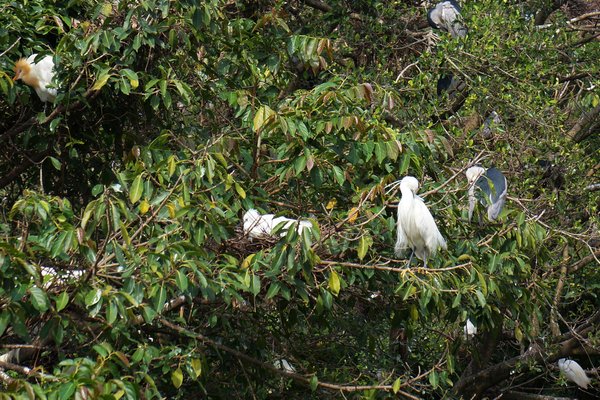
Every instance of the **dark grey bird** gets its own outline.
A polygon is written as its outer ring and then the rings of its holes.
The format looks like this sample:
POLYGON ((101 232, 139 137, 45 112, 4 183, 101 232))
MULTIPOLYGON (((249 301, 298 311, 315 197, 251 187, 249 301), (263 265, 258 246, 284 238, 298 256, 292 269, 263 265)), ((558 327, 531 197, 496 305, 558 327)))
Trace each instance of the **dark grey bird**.
POLYGON ((461 9, 457 2, 453 0, 447 0, 439 3, 433 8, 428 11, 427 19, 430 26, 435 29, 440 29, 450 33, 452 37, 465 37, 468 31, 467 27, 464 25, 461 14, 461 9))
POLYGON ((501 212, 505 202, 507 194, 507 181, 505 176, 496 168, 492 167, 487 170, 480 166, 476 165, 466 170, 465 174, 470 185, 469 190, 469 219, 471 221, 476 201, 476 197, 475 190, 478 189, 483 196, 480 196, 481 203, 487 206, 487 214, 490 221, 495 220, 501 212))
POLYGON ((484 138, 488 139, 492 138, 494 129, 502 123, 502 119, 496 111, 492 111, 489 115, 485 120, 481 129, 481 133, 484 138))
POLYGON ((437 82, 437 95, 440 96, 444 92, 448 93, 449 98, 453 98, 458 93, 464 90, 465 86, 464 81, 457 77, 452 74, 448 74, 440 77, 437 82))

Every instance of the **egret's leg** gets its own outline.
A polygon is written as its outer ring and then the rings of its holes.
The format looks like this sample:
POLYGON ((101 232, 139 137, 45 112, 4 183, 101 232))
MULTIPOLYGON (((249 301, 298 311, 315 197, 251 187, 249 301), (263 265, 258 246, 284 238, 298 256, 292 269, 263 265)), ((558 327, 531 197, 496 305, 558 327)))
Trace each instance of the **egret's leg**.
POLYGON ((412 250, 409 259, 407 266, 408 267, 410 267, 410 265, 412 261, 412 259, 414 255, 414 250, 412 250))

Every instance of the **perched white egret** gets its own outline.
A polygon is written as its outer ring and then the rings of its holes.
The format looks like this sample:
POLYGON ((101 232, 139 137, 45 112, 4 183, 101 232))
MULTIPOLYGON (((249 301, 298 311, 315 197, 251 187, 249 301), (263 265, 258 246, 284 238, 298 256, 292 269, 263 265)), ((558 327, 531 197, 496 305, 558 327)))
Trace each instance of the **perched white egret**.
POLYGON ((13 80, 21 80, 26 84, 34 88, 38 96, 42 102, 53 102, 57 94, 57 89, 47 87, 51 85, 55 72, 55 67, 52 56, 48 55, 37 62, 35 62, 37 54, 33 54, 26 59, 22 58, 15 63, 14 69, 15 75, 13 80))
POLYGON ((423 201, 416 193, 419 187, 418 180, 411 176, 405 176, 400 183, 400 188, 402 196, 398 205, 397 218, 397 238, 395 246, 395 254, 399 257, 406 248, 410 247, 412 252, 409 264, 413 254, 425 262, 425 268, 427 265, 427 260, 430 255, 433 256, 439 247, 446 249, 446 243, 439 231, 432 215, 423 201))
POLYGON ((558 366, 560 370, 565 376, 569 380, 575 383, 582 388, 586 390, 591 380, 587 375, 583 369, 576 361, 568 359, 562 358, 558 360, 558 366))
POLYGON ((467 320, 464 327, 464 335, 465 339, 469 339, 473 337, 473 336, 477 334, 477 327, 469 320, 471 319, 467 319, 467 320))
POLYGON ((467 29, 462 20, 461 9, 457 2, 453 0, 447 0, 439 3, 433 8, 428 11, 427 18, 430 26, 435 29, 440 29, 450 33, 452 37, 465 37, 467 34, 467 29))
POLYGON ((275 228, 281 226, 279 232, 279 236, 284 237, 287 233, 290 228, 295 228, 300 235, 304 229, 312 229, 311 221, 291 219, 286 217, 275 217, 274 214, 266 214, 262 215, 254 209, 250 209, 243 215, 243 226, 244 234, 252 238, 258 238, 264 236, 268 236, 272 235, 275 228))
POLYGON ((485 196, 482 200, 482 204, 487 204, 487 212, 489 220, 495 220, 501 212, 505 202, 507 194, 507 182, 506 178, 500 171, 493 167, 486 170, 482 167, 477 165, 466 170, 465 174, 470 185, 469 190, 469 220, 471 220, 476 201, 475 189, 479 189, 485 196))

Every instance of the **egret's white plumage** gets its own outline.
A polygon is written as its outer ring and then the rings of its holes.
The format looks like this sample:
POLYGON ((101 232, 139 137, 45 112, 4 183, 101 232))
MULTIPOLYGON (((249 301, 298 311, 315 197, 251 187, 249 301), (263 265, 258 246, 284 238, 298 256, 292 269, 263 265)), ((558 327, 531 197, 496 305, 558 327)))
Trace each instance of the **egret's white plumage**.
POLYGON ((258 211, 254 209, 250 209, 244 214, 243 219, 243 226, 244 234, 252 238, 261 238, 259 237, 270 235, 273 228, 273 224, 274 214, 269 214, 261 215, 258 211))
POLYGON ((52 102, 56 98, 57 92, 56 88, 48 88, 52 83, 55 71, 55 67, 52 56, 48 55, 44 57, 36 63, 35 61, 37 54, 33 54, 26 59, 19 59, 15 64, 14 69, 15 75, 13 80, 21 80, 28 85, 33 87, 41 101, 46 102, 52 102))
POLYGON ((591 380, 587 375, 583 369, 576 361, 568 359, 562 358, 558 360, 558 366, 560 370, 565 376, 569 380, 575 383, 582 388, 586 390, 589 384, 590 384, 591 380))
POLYGON ((461 11, 460 6, 453 0, 447 0, 439 3, 433 8, 429 10, 427 16, 430 26, 436 29, 441 29, 450 33, 452 37, 465 37, 467 34, 467 29, 462 20, 461 11))
POLYGON ((471 221, 476 202, 476 197, 475 190, 478 189, 484 193, 485 199, 483 202, 487 204, 487 212, 489 220, 494 221, 501 212, 505 202, 507 194, 507 182, 506 178, 500 171, 493 167, 486 170, 480 166, 473 166, 466 170, 465 174, 470 185, 469 190, 469 219, 471 221))
POLYGON ((397 218, 397 238, 395 246, 395 254, 400 257, 403 251, 407 248, 411 248, 415 255, 426 263, 429 256, 434 255, 439 247, 446 249, 446 243, 439 231, 433 217, 422 199, 416 195, 419 185, 417 179, 411 176, 407 176, 402 179, 400 184, 400 188, 402 196, 398 205, 397 218))
POLYGON ((289 229, 294 228, 300 235, 304 229, 312 229, 312 225, 310 221, 293 219, 285 217, 277 217, 273 214, 267 214, 261 215, 256 209, 250 209, 243 215, 243 224, 244 234, 252 238, 258 238, 264 236, 269 236, 273 234, 273 230, 280 225, 279 235, 282 237, 286 235, 289 229))
POLYGON ((473 337, 473 336, 477 334, 477 328, 468 318, 464 327, 464 333, 465 339, 469 339, 473 337))

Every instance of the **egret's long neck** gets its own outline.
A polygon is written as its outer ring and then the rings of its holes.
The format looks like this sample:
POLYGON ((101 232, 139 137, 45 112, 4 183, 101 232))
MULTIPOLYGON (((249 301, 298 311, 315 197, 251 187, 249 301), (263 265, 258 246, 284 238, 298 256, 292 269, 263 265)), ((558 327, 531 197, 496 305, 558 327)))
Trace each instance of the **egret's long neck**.
POLYGON ((403 198, 414 198, 414 193, 408 187, 404 186, 401 185, 400 189, 403 198))

